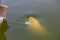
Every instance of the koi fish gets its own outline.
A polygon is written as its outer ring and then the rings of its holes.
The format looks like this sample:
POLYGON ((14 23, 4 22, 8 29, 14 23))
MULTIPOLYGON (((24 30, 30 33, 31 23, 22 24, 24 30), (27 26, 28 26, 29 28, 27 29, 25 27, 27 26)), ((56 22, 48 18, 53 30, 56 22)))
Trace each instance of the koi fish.
POLYGON ((27 27, 32 31, 36 33, 42 33, 42 34, 46 32, 46 31, 39 21, 35 18, 31 16, 27 19, 29 20, 24 23, 26 24, 30 27, 27 27))

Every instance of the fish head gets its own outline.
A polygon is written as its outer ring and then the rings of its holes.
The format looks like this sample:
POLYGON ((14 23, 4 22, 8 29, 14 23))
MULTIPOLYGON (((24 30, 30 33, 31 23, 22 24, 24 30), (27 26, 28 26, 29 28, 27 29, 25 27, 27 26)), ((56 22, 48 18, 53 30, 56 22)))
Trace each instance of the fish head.
POLYGON ((34 23, 35 21, 36 23, 36 18, 35 18, 31 16, 30 16, 28 20, 28 22, 34 23))

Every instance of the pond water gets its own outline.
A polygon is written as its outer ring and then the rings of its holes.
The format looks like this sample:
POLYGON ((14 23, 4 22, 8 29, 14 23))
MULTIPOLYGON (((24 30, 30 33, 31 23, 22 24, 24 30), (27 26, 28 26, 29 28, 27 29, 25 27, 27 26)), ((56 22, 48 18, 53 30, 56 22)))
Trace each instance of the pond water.
MULTIPOLYGON (((60 0, 3 0, 2 3, 3 4, 5 4, 9 6, 7 14, 7 16, 6 20, 9 26, 9 28, 5 33, 6 39, 9 40, 60 40, 60 30, 59 32, 60 28, 60 0), (35 17, 40 21, 43 26, 44 24, 44 26, 48 31, 49 34, 45 36, 40 36, 34 35, 30 32, 29 32, 26 24, 25 23, 26 20, 29 15, 33 15, 35 17)), ((5 26, 6 28, 6 25, 5 26)))

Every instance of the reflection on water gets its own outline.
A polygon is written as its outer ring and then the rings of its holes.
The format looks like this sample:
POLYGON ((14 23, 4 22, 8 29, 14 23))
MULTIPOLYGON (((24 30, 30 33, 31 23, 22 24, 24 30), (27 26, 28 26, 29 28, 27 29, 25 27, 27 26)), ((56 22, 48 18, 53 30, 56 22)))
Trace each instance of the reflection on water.
POLYGON ((4 33, 9 29, 9 27, 7 21, 4 19, 2 23, 0 25, 0 40, 7 40, 4 33))

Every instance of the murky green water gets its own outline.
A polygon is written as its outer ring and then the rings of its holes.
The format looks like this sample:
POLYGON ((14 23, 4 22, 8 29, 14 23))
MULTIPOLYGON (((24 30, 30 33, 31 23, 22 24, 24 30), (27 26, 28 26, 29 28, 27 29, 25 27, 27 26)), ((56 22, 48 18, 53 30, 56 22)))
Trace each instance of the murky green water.
MULTIPOLYGON (((5 35, 7 40, 60 40, 60 0, 4 0, 2 3, 4 4, 7 4, 10 7, 8 8, 7 17, 6 20, 8 24, 7 25, 9 25, 9 29, 6 31, 5 35), (45 28, 48 30, 48 35, 42 36, 40 35, 40 36, 34 35, 32 33, 28 31, 27 25, 24 24, 25 21, 26 21, 26 19, 27 19, 28 15, 32 15, 35 16, 41 22, 42 25, 44 25, 45 28)), ((5 27, 7 27, 5 26, 5 27)), ((5 24, 4 24, 5 25, 5 24)), ((4 35, 4 34, 3 35, 4 35)))

